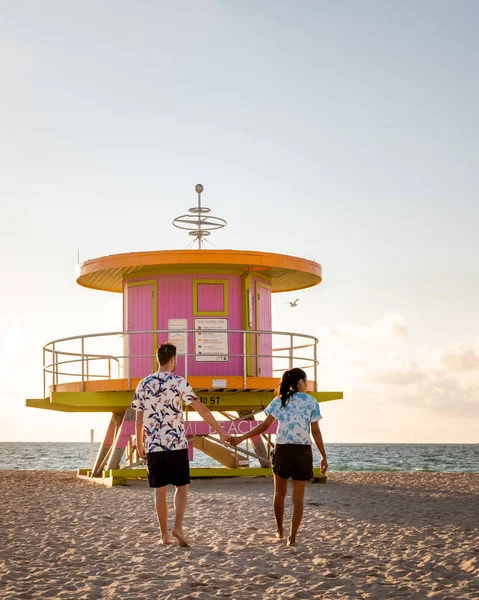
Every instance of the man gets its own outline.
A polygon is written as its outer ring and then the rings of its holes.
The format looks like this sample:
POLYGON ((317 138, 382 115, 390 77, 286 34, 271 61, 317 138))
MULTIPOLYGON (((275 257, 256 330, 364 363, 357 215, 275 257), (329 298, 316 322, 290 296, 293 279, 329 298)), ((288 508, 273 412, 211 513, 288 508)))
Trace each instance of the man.
POLYGON ((146 459, 149 483, 150 487, 155 488, 155 504, 163 545, 169 544, 167 521, 167 487, 169 483, 176 487, 174 502, 175 510, 175 519, 172 534, 178 541, 180 546, 188 548, 189 544, 183 532, 183 520, 186 507, 190 479, 187 438, 185 432, 182 407, 182 401, 196 410, 200 415, 220 436, 221 442, 226 443, 230 437, 220 426, 209 409, 200 402, 188 382, 180 376, 174 374, 177 365, 176 347, 169 343, 164 343, 158 348, 157 355, 159 370, 140 381, 135 392, 132 407, 136 411, 136 435, 138 452, 141 458, 146 459))

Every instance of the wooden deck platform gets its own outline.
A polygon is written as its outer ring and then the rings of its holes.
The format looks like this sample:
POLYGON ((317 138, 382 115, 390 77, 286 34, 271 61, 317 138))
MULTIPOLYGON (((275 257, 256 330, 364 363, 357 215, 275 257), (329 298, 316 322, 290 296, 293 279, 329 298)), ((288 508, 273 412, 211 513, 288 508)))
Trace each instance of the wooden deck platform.
MULTIPOLYGON (((51 391, 50 396, 46 398, 34 399, 26 399, 26 406, 36 408, 67 412, 114 412, 123 411, 131 405, 134 390, 139 380, 132 380, 130 389, 125 389, 127 380, 109 380, 100 382, 87 382, 85 386, 99 383, 104 385, 97 385, 98 390, 92 389, 81 391, 78 383, 64 384, 56 386, 56 391, 51 391)), ((195 380, 204 378, 190 378, 190 382, 202 403, 212 410, 251 411, 259 411, 270 403, 274 395, 274 388, 265 387, 266 381, 256 381, 262 378, 247 378, 251 389, 232 388, 204 391, 205 389, 201 384, 205 382, 195 380)), ((307 391, 320 402, 342 399, 344 393, 327 391, 321 392, 307 391)))
MULTIPOLYGON (((119 485, 128 485, 129 481, 147 481, 147 473, 146 468, 137 468, 133 469, 125 469, 105 470, 102 477, 91 478, 91 469, 78 469, 77 474, 81 478, 95 483, 99 483, 109 487, 119 485)), ((190 468, 190 478, 197 479, 241 477, 272 477, 272 470, 269 468, 256 468, 252 467, 242 468, 231 468, 213 467, 211 468, 190 468)), ((312 483, 326 483, 328 476, 322 475, 319 468, 314 468, 312 483)))

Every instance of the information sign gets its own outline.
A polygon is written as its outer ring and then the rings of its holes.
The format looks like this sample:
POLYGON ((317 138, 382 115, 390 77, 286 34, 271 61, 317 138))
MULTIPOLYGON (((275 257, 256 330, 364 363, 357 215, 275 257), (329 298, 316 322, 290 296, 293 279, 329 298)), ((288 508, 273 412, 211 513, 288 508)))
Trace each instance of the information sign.
POLYGON ((217 330, 227 330, 229 321, 225 318, 195 318, 195 329, 200 330, 195 335, 195 350, 197 362, 226 362, 229 360, 228 353, 228 334, 217 330))
POLYGON ((168 319, 168 342, 174 344, 177 349, 177 355, 185 355, 186 351, 186 339, 187 333, 183 333, 181 332, 188 329, 188 319, 168 319))

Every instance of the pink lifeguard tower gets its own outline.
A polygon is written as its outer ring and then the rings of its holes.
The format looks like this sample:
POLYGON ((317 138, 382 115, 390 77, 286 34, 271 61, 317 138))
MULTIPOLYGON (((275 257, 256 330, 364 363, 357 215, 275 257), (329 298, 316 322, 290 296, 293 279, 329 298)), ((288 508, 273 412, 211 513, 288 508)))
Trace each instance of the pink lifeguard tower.
MULTIPOLYGON (((156 349, 161 342, 168 341, 176 344, 179 358, 177 372, 187 378, 203 403, 221 415, 224 427, 233 432, 240 432, 257 424, 255 418, 271 400, 283 370, 294 367, 304 368, 308 374, 309 393, 320 402, 343 398, 342 392, 317 391, 317 340, 314 336, 273 330, 271 314, 271 294, 299 290, 319 284, 322 279, 321 265, 313 261, 285 255, 253 251, 205 249, 205 243, 210 231, 224 226, 227 222, 211 215, 209 209, 201 205, 202 185, 196 185, 198 204, 173 222, 176 227, 189 230, 197 249, 149 251, 112 255, 87 261, 79 265, 77 282, 84 287, 123 294, 123 324, 118 331, 58 339, 43 347, 44 390, 42 399, 27 399, 26 406, 70 412, 111 412, 111 419, 99 451, 90 469, 79 469, 79 475, 96 478, 100 477, 112 484, 124 483, 130 478, 146 478, 146 470, 137 458, 134 434, 134 412, 129 408, 138 380, 157 370, 156 349)), ((192 456, 193 448, 202 451, 220 463, 222 467, 198 467, 191 470, 192 477, 213 476, 270 475, 271 430, 263 436, 251 440, 251 447, 232 449, 224 447, 203 422, 195 420, 191 411, 186 411, 187 429, 192 456), (259 466, 251 466, 250 459, 258 460, 259 466)))

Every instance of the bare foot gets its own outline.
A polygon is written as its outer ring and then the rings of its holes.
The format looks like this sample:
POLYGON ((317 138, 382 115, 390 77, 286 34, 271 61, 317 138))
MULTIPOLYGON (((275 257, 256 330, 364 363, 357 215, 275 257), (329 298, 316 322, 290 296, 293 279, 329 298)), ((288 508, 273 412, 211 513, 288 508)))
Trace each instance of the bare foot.
POLYGON ((291 536, 289 536, 287 542, 287 546, 295 546, 296 544, 295 538, 294 538, 291 536))
POLYGON ((190 545, 186 539, 182 531, 183 530, 173 529, 171 533, 178 540, 180 547, 190 547, 190 545))
POLYGON ((161 545, 162 545, 166 546, 171 544, 171 543, 168 538, 162 538, 161 543, 160 541, 161 545))
POLYGON ((283 539, 284 537, 284 531, 281 527, 281 529, 278 529, 277 534, 276 532, 275 537, 279 539, 283 539))

